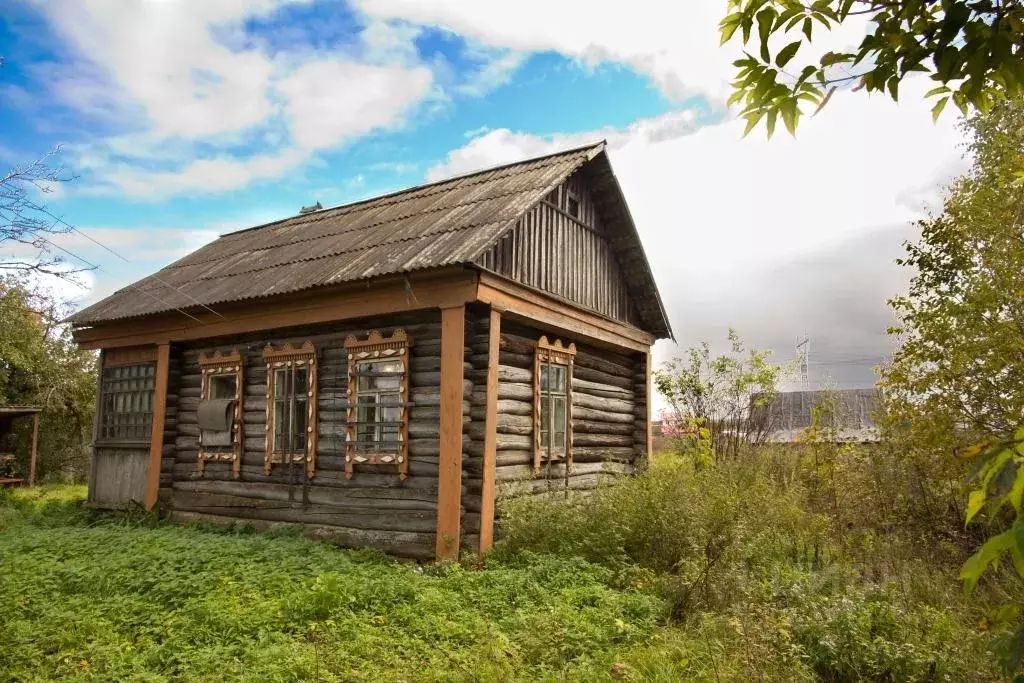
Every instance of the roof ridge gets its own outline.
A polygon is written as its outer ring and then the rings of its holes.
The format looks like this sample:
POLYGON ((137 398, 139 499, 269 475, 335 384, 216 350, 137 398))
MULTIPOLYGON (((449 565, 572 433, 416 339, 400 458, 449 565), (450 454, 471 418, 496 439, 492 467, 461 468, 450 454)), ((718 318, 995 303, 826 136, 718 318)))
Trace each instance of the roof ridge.
MULTIPOLYGON (((535 162, 550 158, 569 155, 593 148, 605 148, 607 141, 603 139, 598 141, 518 161, 513 161, 449 177, 431 182, 413 186, 339 205, 324 208, 307 216, 318 216, 330 211, 352 207, 367 203, 374 202, 439 185, 511 167, 535 162)), ((294 219, 298 216, 288 216, 270 222, 233 231, 222 234, 217 239, 263 229, 294 219)))

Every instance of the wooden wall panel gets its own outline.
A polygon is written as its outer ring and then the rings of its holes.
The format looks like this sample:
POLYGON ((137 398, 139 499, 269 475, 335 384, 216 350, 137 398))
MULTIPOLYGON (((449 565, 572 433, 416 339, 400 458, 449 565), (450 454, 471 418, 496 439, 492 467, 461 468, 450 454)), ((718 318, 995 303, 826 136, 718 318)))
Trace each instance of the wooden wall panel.
POLYGON ((617 321, 638 325, 638 316, 632 304, 612 243, 601 220, 590 192, 579 175, 575 175, 522 217, 517 226, 479 259, 478 264, 494 272, 590 309, 617 321), (579 202, 579 215, 576 219, 566 211, 570 196, 579 202))
POLYGON ((502 320, 497 367, 495 461, 496 498, 499 518, 501 502, 524 495, 592 489, 619 476, 632 474, 639 460, 636 421, 637 410, 645 411, 635 385, 636 374, 644 372, 641 354, 623 349, 619 353, 594 347, 567 333, 560 336, 522 324, 502 320), (542 335, 577 345, 572 382, 573 465, 568 473, 563 463, 545 464, 539 473, 533 473, 533 353, 536 341, 542 335))
MULTIPOLYGON (((369 546, 397 554, 424 559, 434 555, 440 446, 438 425, 440 410, 441 336, 440 311, 423 312, 251 334, 209 342, 193 342, 174 347, 168 406, 168 421, 173 407, 175 425, 164 466, 165 489, 160 492, 173 519, 242 519, 259 527, 299 523, 312 534, 345 545, 369 546), (393 466, 357 466, 352 480, 345 479, 344 464, 348 370, 344 340, 350 333, 362 338, 374 329, 388 335, 401 326, 413 341, 410 351, 410 472, 404 483, 393 466), (264 345, 300 344, 308 339, 318 348, 318 419, 317 466, 314 478, 307 478, 304 466, 275 466, 270 475, 264 473, 266 405, 266 371, 262 356, 264 345), (201 383, 199 355, 238 349, 245 359, 243 419, 245 436, 240 478, 235 480, 230 463, 209 462, 201 475, 196 470, 199 431, 197 417, 201 383), (287 511, 266 502, 283 500, 287 511)), ((468 523, 478 524, 478 513, 467 513, 468 523)), ((468 421, 469 405, 465 401, 462 406, 468 421)), ((468 396, 472 386, 462 386, 468 396)))

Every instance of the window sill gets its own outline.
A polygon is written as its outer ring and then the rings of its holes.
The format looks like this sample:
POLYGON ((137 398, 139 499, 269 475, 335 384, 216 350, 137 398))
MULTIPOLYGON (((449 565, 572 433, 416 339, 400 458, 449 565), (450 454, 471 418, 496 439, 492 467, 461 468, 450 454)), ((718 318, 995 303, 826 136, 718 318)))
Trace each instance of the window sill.
POLYGON ((110 441, 112 440, 100 441, 98 440, 93 442, 93 448, 116 449, 133 449, 150 448, 151 444, 150 440, 144 440, 130 441, 124 440, 110 441))

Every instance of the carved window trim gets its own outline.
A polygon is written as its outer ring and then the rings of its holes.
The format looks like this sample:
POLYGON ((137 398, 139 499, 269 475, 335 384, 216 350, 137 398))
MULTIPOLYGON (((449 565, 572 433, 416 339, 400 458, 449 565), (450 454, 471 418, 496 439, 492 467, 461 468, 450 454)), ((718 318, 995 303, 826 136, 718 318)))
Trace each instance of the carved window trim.
POLYGON ((211 355, 202 354, 198 360, 201 371, 201 393, 200 400, 209 400, 214 376, 235 375, 235 389, 232 446, 230 451, 209 451, 203 446, 201 434, 197 461, 197 471, 203 474, 207 462, 228 461, 232 463, 233 477, 240 477, 242 456, 244 444, 244 423, 243 419, 244 403, 244 360, 237 349, 225 354, 217 350, 211 355))
POLYGON ((385 337, 378 331, 371 331, 366 339, 361 340, 354 336, 347 337, 344 343, 348 359, 348 378, 345 472, 346 480, 353 477, 355 465, 395 465, 401 481, 408 477, 408 449, 410 352, 411 341, 403 329, 396 329, 390 337, 385 337), (375 452, 361 451, 357 444, 358 420, 358 370, 360 364, 380 360, 399 361, 402 365, 398 388, 400 415, 399 441, 395 452, 375 452))
POLYGON ((266 415, 265 432, 266 440, 265 473, 270 474, 274 464, 289 464, 305 462, 307 478, 313 478, 315 474, 318 430, 317 425, 317 407, 318 393, 317 370, 317 351, 312 342, 307 340, 298 348, 289 343, 280 348, 275 348, 269 344, 264 348, 263 357, 266 364, 266 415), (302 453, 275 449, 275 422, 276 370, 282 369, 291 370, 298 367, 308 368, 307 381, 307 395, 306 442, 302 453))
POLYGON ((544 462, 551 463, 564 459, 568 473, 572 471, 572 381, 574 361, 576 350, 575 344, 571 343, 566 347, 559 339, 549 342, 547 336, 541 336, 536 345, 533 376, 534 388, 534 472, 539 473, 544 462), (541 369, 544 364, 566 366, 565 387, 565 438, 564 455, 551 453, 552 446, 544 447, 541 442, 541 409, 543 393, 541 383, 541 369))

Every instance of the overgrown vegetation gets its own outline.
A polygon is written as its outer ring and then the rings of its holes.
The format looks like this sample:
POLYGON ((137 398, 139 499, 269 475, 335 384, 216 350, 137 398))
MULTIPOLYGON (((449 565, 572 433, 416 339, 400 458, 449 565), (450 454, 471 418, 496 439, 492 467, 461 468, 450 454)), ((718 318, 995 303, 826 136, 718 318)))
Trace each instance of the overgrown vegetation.
MULTIPOLYGON (((69 328, 60 322, 69 312, 68 308, 47 291, 23 278, 0 273, 0 405, 37 405, 43 408, 40 418, 38 475, 43 478, 79 480, 85 476, 88 464, 88 444, 91 439, 95 402, 96 364, 94 354, 79 350, 72 340, 69 328)), ((0 451, 13 451, 18 458, 17 471, 27 474, 31 435, 30 423, 25 419, 0 446, 0 451)))

